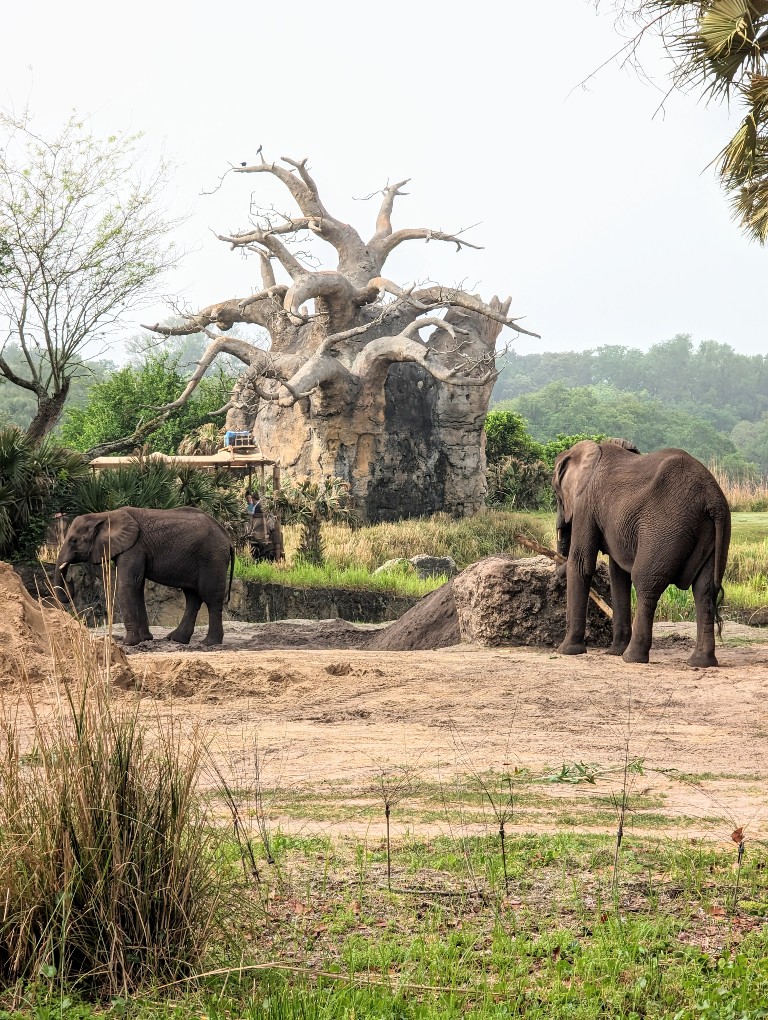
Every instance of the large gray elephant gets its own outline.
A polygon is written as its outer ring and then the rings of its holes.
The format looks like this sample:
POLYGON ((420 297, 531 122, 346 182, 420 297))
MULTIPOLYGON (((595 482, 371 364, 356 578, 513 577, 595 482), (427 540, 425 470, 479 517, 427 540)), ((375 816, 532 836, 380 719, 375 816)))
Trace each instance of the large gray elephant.
POLYGON ((133 645, 151 639, 144 597, 144 583, 148 580, 183 590, 186 600, 185 612, 179 625, 167 638, 182 643, 189 643, 201 603, 207 604, 210 626, 203 642, 206 646, 223 642, 222 610, 229 593, 227 582, 228 567, 230 590, 234 565, 234 547, 225 529, 206 513, 191 507, 162 510, 125 507, 114 511, 80 515, 71 522, 58 556, 54 578, 54 594, 62 601, 66 599, 65 583, 67 568, 73 562, 99 563, 112 558, 116 567, 116 592, 126 632, 124 644, 133 645))
POLYGON ((609 440, 599 444, 585 439, 562 453, 555 460, 553 484, 557 500, 558 551, 568 559, 559 571, 567 577, 567 633, 558 650, 563 654, 583 654, 588 592, 599 551, 608 554, 613 610, 613 641, 609 651, 629 662, 648 663, 654 613, 660 596, 669 585, 693 589, 697 623, 696 646, 688 662, 695 666, 716 666, 714 626, 722 627, 719 609, 730 538, 731 522, 727 500, 712 474, 684 450, 666 449, 640 456, 635 446, 623 440, 609 440), (633 625, 630 600, 632 583, 636 591, 636 611, 633 625))

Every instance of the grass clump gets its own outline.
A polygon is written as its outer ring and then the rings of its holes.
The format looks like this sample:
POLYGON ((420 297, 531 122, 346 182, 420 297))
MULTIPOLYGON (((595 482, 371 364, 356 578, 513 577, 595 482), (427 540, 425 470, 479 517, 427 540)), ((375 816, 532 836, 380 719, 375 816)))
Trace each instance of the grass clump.
POLYGON ((123 994, 146 982, 174 979, 192 972, 202 958, 216 914, 220 883, 212 868, 211 837, 195 790, 204 748, 201 740, 165 722, 155 727, 150 736, 134 705, 115 704, 109 696, 108 681, 67 690, 56 703, 52 719, 35 713, 31 745, 12 715, 4 720, 0 743, 0 982, 31 980, 42 975, 66 988, 81 987, 103 994, 123 994))

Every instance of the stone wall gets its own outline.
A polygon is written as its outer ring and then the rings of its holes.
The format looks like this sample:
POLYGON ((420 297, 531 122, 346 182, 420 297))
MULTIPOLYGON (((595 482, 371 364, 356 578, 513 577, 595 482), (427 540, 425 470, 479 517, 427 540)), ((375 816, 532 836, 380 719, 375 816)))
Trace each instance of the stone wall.
MULTIPOLYGON (((224 618, 244 622, 269 622, 285 619, 343 619, 351 622, 382 623, 396 620, 419 600, 383 592, 339 589, 299 588, 234 579, 229 603, 225 608, 224 618)), ((73 584, 75 609, 85 617, 88 626, 103 623, 106 616, 104 589, 99 570, 86 565, 74 564, 69 569, 68 580, 73 584)), ((145 590, 148 615, 150 626, 176 627, 184 611, 184 597, 182 591, 147 582, 145 590)), ((16 566, 26 588, 33 595, 49 593, 54 567, 49 567, 46 575, 40 567, 16 566)), ((197 620, 198 627, 207 625, 207 610, 203 605, 197 620)), ((119 608, 115 605, 114 620, 121 623, 119 608)))

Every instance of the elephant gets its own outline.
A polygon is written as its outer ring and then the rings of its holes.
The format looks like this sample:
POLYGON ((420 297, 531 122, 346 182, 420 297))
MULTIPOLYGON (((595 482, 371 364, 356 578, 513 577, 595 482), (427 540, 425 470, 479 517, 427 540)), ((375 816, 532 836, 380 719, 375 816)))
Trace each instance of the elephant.
POLYGON ((614 439, 598 443, 586 439, 557 455, 552 482, 556 497, 558 552, 567 559, 557 570, 567 578, 567 634, 557 650, 562 654, 584 654, 587 598, 599 551, 608 554, 613 610, 613 636, 609 654, 621 655, 627 663, 648 663, 653 620, 659 598, 670 584, 693 590, 697 625, 696 644, 688 664, 699 667, 716 666, 714 626, 721 632, 720 606, 731 531, 730 507, 719 485, 705 466, 681 449, 664 449, 643 455, 627 440, 614 439), (636 618, 631 619, 631 584, 636 590, 636 618))
POLYGON ((77 562, 101 563, 107 558, 115 562, 117 598, 126 632, 124 644, 130 646, 152 639, 144 599, 145 579, 183 590, 186 600, 185 612, 179 626, 166 638, 185 644, 190 641, 201 604, 206 603, 209 615, 209 626, 203 645, 215 645, 223 642, 222 610, 231 589, 235 552, 233 544, 225 529, 209 515, 195 508, 155 509, 125 507, 112 511, 79 515, 70 523, 57 559, 53 581, 54 595, 62 602, 68 599, 65 587, 68 565, 77 562), (226 582, 229 564, 229 590, 226 582))

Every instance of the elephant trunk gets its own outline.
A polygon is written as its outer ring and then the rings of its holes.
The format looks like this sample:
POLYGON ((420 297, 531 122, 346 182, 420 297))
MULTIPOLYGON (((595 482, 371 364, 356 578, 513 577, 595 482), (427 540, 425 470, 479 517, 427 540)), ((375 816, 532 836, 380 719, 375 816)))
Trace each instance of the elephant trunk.
POLYGON ((64 604, 70 604, 71 598, 66 583, 66 576, 69 565, 68 561, 57 562, 54 573, 53 584, 53 596, 60 602, 64 604))

